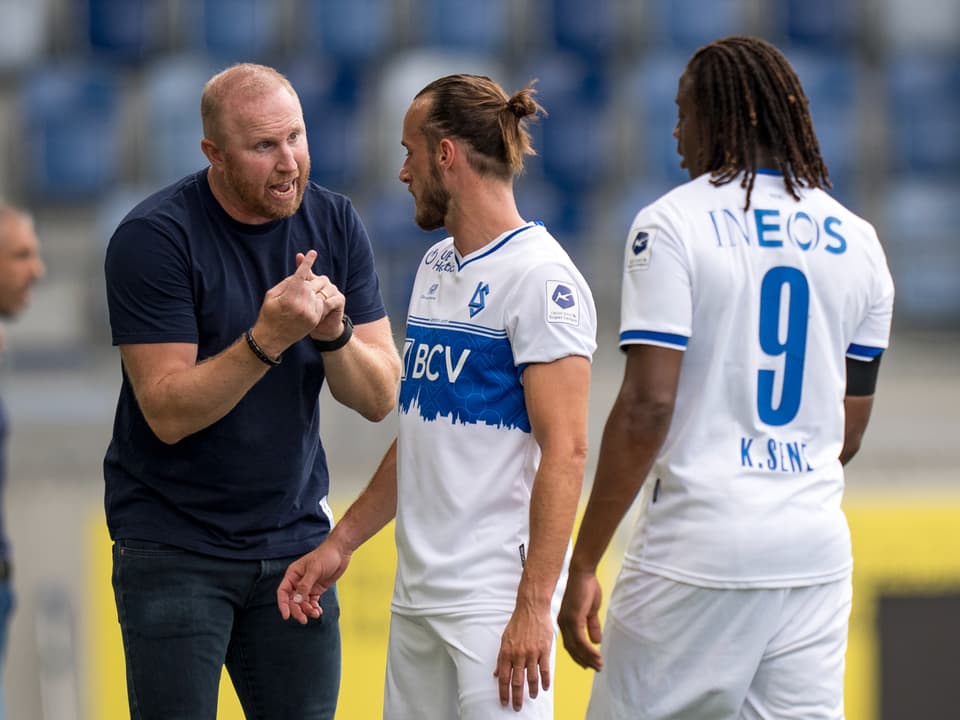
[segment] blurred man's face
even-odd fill
[[[45,266],[39,254],[39,245],[32,222],[29,218],[16,214],[11,214],[0,219],[0,316],[10,318],[19,313],[29,302],[31,285],[45,274]]]

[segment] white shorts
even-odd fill
[[[639,571],[622,571],[612,594],[603,632],[604,669],[595,675],[587,720],[712,720],[741,718],[814,719],[843,719],[843,677],[852,588],[850,579],[810,587],[732,590],[696,587]]]
[[[492,613],[450,616],[411,616],[392,613],[389,636],[384,701],[384,720],[483,720],[490,718],[517,718],[523,720],[552,720],[554,714],[553,691],[541,689],[537,698],[531,699],[526,693],[520,713],[500,704],[497,678],[493,676],[500,647],[502,632],[510,618],[510,613]],[[554,643],[550,670],[555,666],[556,641]]]

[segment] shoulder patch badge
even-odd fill
[[[568,282],[551,280],[546,282],[546,320],[551,323],[560,323],[574,325],[579,325],[579,300],[576,288]]]
[[[626,251],[625,269],[629,272],[641,270],[646,270],[649,266],[653,242],[657,233],[657,228],[639,228],[631,231],[632,235]]]

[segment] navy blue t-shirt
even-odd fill
[[[112,437],[104,462],[106,519],[112,537],[162,542],[220,557],[266,559],[300,554],[314,548],[328,533],[331,524],[325,509],[330,478],[319,433],[318,397],[325,377],[321,356],[307,337],[284,351],[281,365],[271,368],[226,417],[170,446],[160,441],[146,423],[124,370]],[[245,225],[228,216],[213,196],[203,170],[147,198],[125,217],[110,240],[104,265],[113,344],[190,343],[198,345],[198,362],[222,352],[255,323],[266,291],[296,270],[296,253],[318,250],[313,272],[327,275],[346,297],[345,311],[357,325],[385,317],[370,241],[350,200],[310,182],[295,216],[261,225]]]

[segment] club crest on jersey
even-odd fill
[[[558,323],[574,325],[579,325],[579,305],[576,289],[566,282],[552,280],[546,282],[546,320],[551,323]]]
[[[656,229],[649,228],[647,229],[637,229],[632,235],[630,243],[627,251],[626,266],[627,271],[631,272],[639,270],[646,270],[650,262],[651,252],[653,241],[656,235]]]
[[[480,281],[477,286],[468,305],[471,318],[475,316],[485,308],[485,300],[486,296],[491,291],[489,286],[485,281]]]

